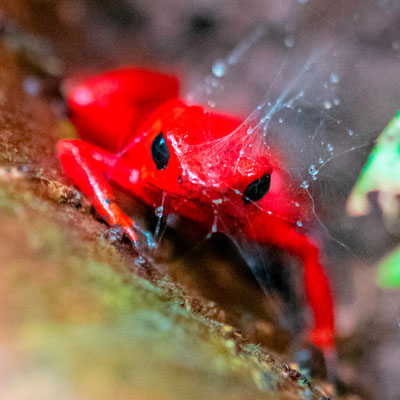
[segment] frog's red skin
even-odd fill
[[[310,332],[310,341],[327,353],[332,353],[334,346],[334,316],[332,296],[328,280],[320,263],[319,248],[311,238],[299,232],[294,222],[301,217],[289,188],[288,176],[284,172],[276,155],[266,155],[239,154],[242,144],[238,145],[243,134],[235,130],[242,121],[237,117],[206,111],[201,106],[191,106],[178,99],[178,82],[176,78],[155,72],[135,69],[127,69],[108,72],[92,78],[70,90],[68,97],[70,116],[83,140],[61,140],[57,146],[59,157],[66,173],[91,201],[99,214],[111,225],[120,225],[135,244],[137,239],[131,219],[123,213],[116,203],[109,183],[115,184],[137,198],[152,206],[160,206],[163,194],[167,192],[169,211],[190,219],[209,230],[224,232],[224,226],[234,227],[241,234],[256,242],[279,247],[301,260],[304,268],[304,280],[308,301],[313,313],[314,325]],[[271,186],[267,194],[255,203],[245,204],[241,195],[248,184],[266,173],[271,175]],[[151,145],[154,139],[162,131],[170,152],[170,158],[166,169],[158,171],[151,155]],[[216,216],[223,217],[224,224],[218,223]]]

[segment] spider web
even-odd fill
[[[362,61],[370,52],[351,31],[341,34],[340,27],[321,17],[333,30],[321,41],[317,34],[291,31],[289,35],[283,33],[279,36],[274,28],[259,26],[237,45],[227,57],[215,61],[208,76],[187,93],[188,101],[195,104],[203,104],[210,109],[220,110],[246,115],[242,124],[236,131],[221,140],[211,142],[212,132],[203,132],[210,153],[219,154],[224,146],[234,142],[241,146],[238,153],[267,154],[271,150],[283,155],[285,171],[292,177],[290,189],[295,199],[305,193],[311,200],[314,218],[325,235],[350,251],[346,241],[332,234],[317,205],[323,203],[325,198],[330,197],[329,208],[340,203],[337,198],[346,198],[359,173],[361,166],[379,133],[384,127],[391,115],[395,115],[398,105],[398,86],[399,71],[392,76],[393,91],[389,94],[385,85],[378,92],[373,85],[368,89],[363,76]],[[299,13],[317,13],[304,1],[298,1]],[[248,85],[253,87],[243,91],[248,76],[252,76]],[[300,229],[306,223],[300,218],[296,223]],[[261,71],[255,71],[255,65],[261,65]]]

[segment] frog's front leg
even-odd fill
[[[137,236],[133,228],[133,222],[118,206],[115,201],[108,179],[113,179],[120,185],[133,192],[138,184],[138,172],[114,154],[106,152],[99,148],[79,140],[60,140],[57,145],[58,155],[66,173],[72,181],[90,200],[99,214],[111,225],[116,225],[121,226],[135,245],[137,244]]]

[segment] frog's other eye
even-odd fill
[[[167,145],[165,138],[161,131],[155,138],[151,146],[151,154],[152,158],[156,165],[156,169],[163,170],[167,167],[170,157],[170,152]]]
[[[271,182],[271,178],[270,174],[263,174],[262,177],[254,181],[247,186],[243,193],[242,199],[246,205],[253,201],[254,202],[259,200],[266,195],[270,187]]]

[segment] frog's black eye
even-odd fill
[[[242,198],[245,204],[248,204],[253,201],[254,202],[259,200],[266,195],[270,187],[271,182],[271,178],[270,174],[263,174],[262,177],[254,181],[247,186],[243,193],[243,197]]]
[[[167,167],[170,157],[170,153],[164,136],[161,131],[155,138],[151,146],[151,154],[152,158],[156,165],[156,169],[163,170]]]

